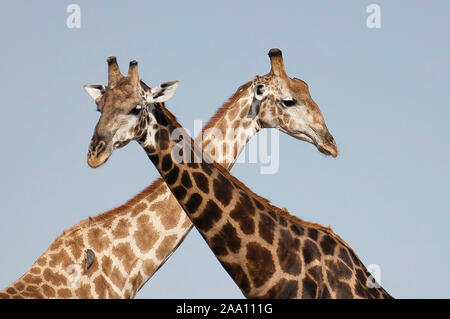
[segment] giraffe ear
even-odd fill
[[[268,94],[269,92],[265,84],[261,83],[255,83],[254,88],[254,90],[255,98],[260,101],[264,99]]]
[[[105,94],[106,88],[104,85],[100,84],[92,84],[90,85],[85,85],[84,88],[87,93],[97,102],[97,99]]]
[[[167,82],[164,82],[160,83],[157,87],[151,89],[151,102],[154,103],[158,103],[164,102],[170,99],[174,94],[178,87],[179,83],[178,81],[171,81]]]

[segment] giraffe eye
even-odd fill
[[[142,110],[142,106],[141,105],[137,105],[128,113],[134,115],[139,115]]]
[[[282,100],[282,104],[286,107],[290,107],[296,105],[296,101],[293,99],[289,99],[285,100]]]

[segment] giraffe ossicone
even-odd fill
[[[123,140],[116,138],[125,145],[131,140],[135,140],[140,144],[163,178],[169,188],[222,265],[246,297],[257,298],[391,298],[389,294],[379,285],[367,286],[370,274],[349,245],[329,228],[299,219],[272,205],[265,199],[255,194],[220,165],[212,161],[203,161],[199,163],[174,161],[171,150],[179,143],[186,143],[191,158],[201,153],[201,149],[186,138],[177,141],[172,138],[174,130],[184,130],[164,104],[150,103],[136,113],[129,113],[135,106],[132,102],[126,109],[118,108],[114,99],[104,103],[102,114],[95,130],[90,149],[95,149],[100,140],[109,145],[123,125],[129,133]],[[337,156],[337,147],[323,120],[320,111],[308,94],[292,94],[299,91],[307,92],[304,81],[287,79],[280,50],[271,50],[269,54],[272,64],[271,74],[291,86],[291,94],[283,97],[276,103],[287,109],[301,104],[306,110],[296,112],[303,121],[297,137],[314,144],[321,153]],[[257,82],[255,94],[257,100],[266,102],[272,96],[264,91],[273,89]],[[117,125],[120,115],[123,121]],[[98,132],[110,132],[102,135]]]

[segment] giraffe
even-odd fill
[[[349,245],[329,228],[294,217],[287,212],[272,205],[265,199],[255,194],[220,165],[214,162],[190,137],[160,100],[165,94],[163,87],[177,85],[173,82],[151,90],[150,104],[142,106],[131,97],[127,105],[115,102],[112,97],[102,105],[102,113],[95,129],[88,156],[89,165],[97,167],[104,163],[111,154],[98,156],[96,150],[100,147],[104,149],[113,143],[122,146],[133,140],[139,143],[153,163],[175,197],[222,265],[247,298],[390,298],[389,294],[377,284]],[[302,106],[304,116],[302,126],[298,127],[304,139],[316,145],[318,150],[329,155],[335,155],[336,145],[324,122],[317,105],[313,103],[304,83],[297,79],[290,79],[285,72],[281,51],[272,49],[269,53],[272,64],[271,72],[283,80],[284,84],[291,88],[292,95],[277,101],[280,108],[289,108],[295,105]],[[130,68],[137,80],[137,61],[131,61]],[[274,104],[270,97],[254,106],[263,109],[266,103]],[[264,96],[264,89],[256,85],[256,90]]]
[[[165,262],[181,243],[192,228],[192,224],[162,179],[158,178],[155,182],[121,206],[94,217],[90,217],[64,231],[37,260],[23,276],[0,292],[0,298],[132,298],[147,281]],[[300,140],[304,138],[296,123],[303,121],[303,114],[295,113],[295,107],[277,107],[281,99],[292,95],[291,90],[273,70],[262,78],[258,76],[239,87],[229,100],[217,111],[203,129],[197,140],[211,157],[225,168],[230,169],[250,138],[264,128],[276,128]],[[108,60],[108,85],[95,84],[85,86],[86,91],[96,102],[100,111],[105,92],[118,84],[122,77],[115,58],[111,56]],[[146,99],[151,89],[141,80],[139,91],[144,100],[141,104],[149,104]],[[338,155],[335,145],[328,150],[333,155]],[[226,134],[230,127],[240,134]],[[268,101],[262,105],[260,101]]]

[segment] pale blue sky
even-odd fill
[[[0,172],[0,288],[5,287],[20,277],[63,230],[83,219],[120,205],[157,178],[156,170],[135,142],[115,153],[105,166],[95,170],[86,165],[87,148],[98,116],[94,104],[81,87],[85,84],[106,82],[106,57],[116,55],[123,69],[131,59],[139,60],[141,78],[151,85],[167,80],[180,80],[180,87],[168,106],[186,128],[192,130],[195,119],[207,120],[240,85],[269,71],[268,49],[275,47],[282,49],[288,74],[306,80],[340,149],[340,156],[335,159],[323,156],[311,145],[280,134],[280,169],[276,175],[259,175],[260,164],[237,164],[231,172],[256,192],[301,218],[329,225],[351,245],[366,265],[377,264],[381,266],[383,286],[395,297],[412,298],[449,297],[450,243],[450,176],[449,29],[450,1],[314,1],[259,1],[48,1],[44,2],[2,1],[0,13],[0,58],[2,110],[0,133],[3,138]],[[138,294],[137,298],[242,298],[241,294],[195,229],[169,260]],[[366,25],[366,6],[377,2],[381,7],[382,29],[368,29]],[[71,2],[81,5],[81,29],[68,29],[66,8]]]

